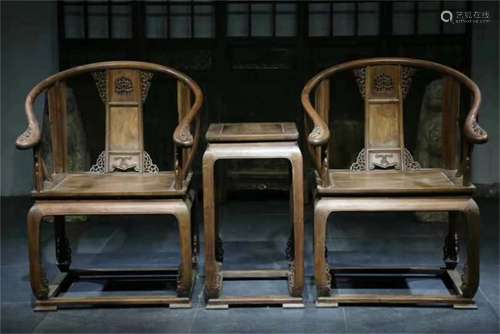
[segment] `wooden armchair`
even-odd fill
[[[352,61],[331,67],[314,76],[304,87],[301,100],[307,116],[306,127],[308,146],[313,159],[317,180],[315,210],[315,275],[319,305],[335,306],[339,303],[445,303],[457,306],[472,306],[479,280],[479,210],[472,197],[474,187],[471,183],[471,154],[473,145],[487,142],[487,134],[477,123],[481,95],[478,86],[461,72],[440,64],[423,60],[403,58],[375,58]],[[424,271],[451,281],[456,291],[454,296],[427,296],[341,295],[331,296],[331,277],[351,272],[364,273],[384,273],[384,268],[328,268],[325,252],[326,224],[330,213],[354,211],[449,211],[449,233],[445,240],[444,255],[446,267]],[[413,71],[421,68],[438,72],[444,75],[443,118],[443,168],[424,168],[414,159],[405,145],[403,121],[403,101],[410,88]],[[349,170],[331,169],[329,164],[330,112],[330,78],[341,71],[352,71],[364,101],[365,115],[364,147]],[[458,211],[466,216],[467,258],[463,280],[456,270],[458,255],[458,240],[457,233]],[[472,93],[472,104],[463,124],[463,135],[460,149],[456,143],[460,141],[458,128],[460,84]],[[410,273],[408,268],[388,268],[387,272]],[[314,102],[310,101],[314,93]]]
[[[189,305],[193,276],[192,270],[197,254],[197,242],[191,220],[192,192],[188,191],[191,175],[191,167],[199,139],[200,109],[203,102],[203,95],[199,86],[189,77],[171,68],[151,63],[127,61],[114,61],[90,64],[69,69],[58,73],[37,84],[28,94],[25,105],[28,126],[24,133],[18,137],[16,144],[19,149],[33,148],[34,158],[34,196],[36,200],[28,215],[28,231],[31,283],[36,299],[36,310],[56,309],[58,305],[100,304],[152,304]],[[113,270],[104,271],[71,269],[71,251],[66,237],[64,215],[125,215],[129,214],[170,214],[177,218],[180,232],[181,264],[178,272],[177,297],[88,297],[72,298],[58,297],[59,293],[68,287],[74,279],[84,276],[130,276],[146,274],[161,277],[173,274],[168,270],[161,269],[145,272],[133,269],[129,271]],[[71,172],[68,167],[68,137],[67,114],[67,80],[77,75],[93,75],[101,99],[105,106],[105,148],[89,171]],[[179,122],[173,134],[175,158],[174,170],[161,172],[144,149],[143,130],[143,107],[154,75],[166,76],[177,80],[177,105]],[[57,286],[49,287],[41,264],[40,243],[40,224],[44,218],[54,216],[56,244],[56,255],[59,269],[65,274]],[[45,91],[47,95],[52,151],[52,170],[44,160],[41,150],[42,133],[33,109],[35,99]]]

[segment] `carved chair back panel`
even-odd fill
[[[147,97],[153,73],[127,69],[113,69],[95,72],[93,74],[100,97],[105,105],[106,121],[105,149],[100,155],[96,164],[91,168],[92,172],[104,173],[113,172],[137,172],[142,173],[157,172],[158,168],[152,162],[147,152],[144,151],[143,104]]]
[[[140,79],[139,72],[134,70],[107,70],[108,84],[106,106],[106,163],[105,167],[107,172],[112,172],[117,171],[121,172],[130,171],[143,172],[143,114],[140,87]]]
[[[367,156],[367,162],[366,167],[368,171],[377,168],[387,169],[388,168],[401,169],[401,151],[404,145],[404,140],[402,118],[402,109],[400,89],[400,66],[388,66],[371,66],[366,69],[367,80],[365,80],[365,148]]]
[[[358,160],[351,166],[351,170],[386,170],[391,169],[405,171],[414,167],[414,163],[409,152],[405,149],[403,118],[403,101],[411,83],[412,69],[398,65],[379,65],[375,66],[369,66],[353,71],[365,104],[365,146],[358,156]]]

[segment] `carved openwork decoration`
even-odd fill
[[[402,163],[405,169],[408,170],[416,170],[421,168],[421,166],[419,162],[415,161],[411,153],[405,148],[403,148],[403,152]]]
[[[326,285],[329,289],[331,286],[331,284],[332,278],[329,265],[327,261],[325,259],[325,273],[324,271]]]
[[[114,90],[116,94],[128,96],[132,94],[133,90],[134,89],[132,80],[126,77],[122,76],[115,79],[114,86]]]
[[[149,154],[145,151],[143,153],[144,160],[143,165],[143,172],[147,174],[155,174],[159,173],[159,169],[157,165],[153,163],[153,162]]]
[[[380,94],[391,92],[394,88],[393,78],[385,73],[378,73],[380,74],[376,75],[373,81],[373,87],[374,91]]]
[[[97,159],[95,164],[91,166],[90,171],[92,173],[101,174],[105,173],[105,168],[106,152],[104,151],[102,152],[101,152]]]
[[[401,95],[403,99],[406,98],[411,86],[413,77],[416,71],[416,69],[412,67],[402,66],[401,69]],[[353,71],[358,88],[363,99],[365,98],[366,73],[366,67],[358,69],[353,70]],[[381,91],[375,90],[380,93],[384,93],[386,91]],[[392,79],[386,75],[390,80],[392,83]],[[382,81],[384,79],[378,79]],[[383,74],[382,72],[379,76]],[[377,78],[374,79],[377,80]]]
[[[358,88],[363,99],[365,98],[365,92],[366,74],[366,67],[362,68],[353,70],[355,78]]]
[[[143,173],[150,174],[155,174],[159,173],[159,169],[157,165],[153,163],[151,157],[145,150],[143,153]],[[106,172],[106,151],[102,151],[98,157],[95,164],[90,168],[90,173],[103,174]],[[132,166],[125,165],[117,166],[119,170],[128,170],[136,166],[130,165]],[[121,161],[125,163],[127,161]],[[137,171],[137,169],[134,170]]]
[[[104,104],[107,102],[107,78],[106,71],[97,71],[92,73],[92,77],[94,78],[99,95]],[[152,72],[140,71],[141,91],[141,99],[143,103],[144,103],[148,95],[151,84],[151,81],[154,75]],[[133,85],[131,80],[124,77],[119,77],[115,82],[115,93],[122,95],[130,95],[133,90]],[[127,93],[121,94],[116,90],[118,89],[121,91],[121,89],[125,88]],[[119,88],[116,85],[118,81],[123,78],[125,81],[122,80],[120,84],[122,88]],[[123,85],[131,87],[129,88],[122,87]],[[127,83],[124,82],[127,81]]]
[[[401,95],[403,99],[406,98],[411,86],[413,76],[416,71],[416,69],[411,67],[407,67],[405,66],[401,68]]]
[[[413,157],[409,151],[405,148],[403,148],[402,162],[403,170],[416,170],[422,168],[419,162],[415,161]],[[350,170],[354,172],[364,171],[367,170],[366,150],[362,149],[358,154],[356,161],[351,165]],[[392,163],[388,161],[384,165],[384,158],[388,158],[385,155],[381,157],[381,161],[377,162],[376,165],[382,168],[386,168],[393,167],[396,169],[401,169],[401,167],[397,164]],[[377,154],[382,156],[383,154]]]
[[[141,88],[141,97],[142,103],[144,103],[148,95],[151,84],[151,81],[153,77],[153,73],[151,72],[147,72],[142,71],[140,72]]]
[[[106,71],[96,71],[91,74],[95,81],[98,92],[100,97],[104,104],[105,103],[107,102],[107,78]]]
[[[358,155],[355,162],[351,165],[350,170],[354,172],[367,170],[366,169],[366,152],[364,148],[358,153]]]

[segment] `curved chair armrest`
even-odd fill
[[[316,111],[312,105],[309,98],[311,80],[305,87],[302,93],[301,100],[303,106],[307,114],[313,122],[314,126],[311,132],[308,136],[308,143],[314,146],[319,146],[324,144],[328,142],[330,136],[330,132],[327,125]]]
[[[16,142],[16,147],[19,149],[28,149],[38,145],[41,139],[41,131],[35,114],[33,110],[33,104],[38,95],[44,90],[39,84],[31,90],[26,99],[25,104],[25,111],[28,122],[28,126],[22,134],[17,137]]]
[[[203,95],[201,90],[197,83],[196,83],[189,77],[185,76],[183,81],[189,85],[193,92],[195,96],[195,100],[190,110],[183,119],[182,118],[175,130],[173,135],[173,139],[176,144],[180,146],[187,147],[193,146],[194,137],[191,133],[191,125],[194,120],[198,117],[203,101]]]
[[[465,137],[468,142],[472,144],[481,144],[487,142],[488,138],[488,134],[484,129],[480,127],[478,123],[479,109],[481,102],[481,92],[479,88],[476,83],[469,78],[463,74],[459,73],[460,74],[462,83],[466,85],[471,92],[473,96],[472,106],[467,115],[465,120],[463,129]]]
[[[35,146],[40,142],[41,136],[40,130],[37,122],[34,123],[30,123],[23,133],[17,137],[16,142],[16,147],[19,149],[27,149],[31,148]]]
[[[174,132],[173,137],[174,140],[176,144],[180,146],[189,147],[193,145],[193,135],[191,134],[190,127],[190,121],[185,124],[186,122],[183,122],[177,126]]]
[[[478,114],[477,109],[472,108],[469,112],[465,120],[464,127],[464,133],[466,138],[469,143],[476,144],[480,144],[484,143],[488,141],[488,135],[486,131],[478,124],[477,115]]]

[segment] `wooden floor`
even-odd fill
[[[396,171],[380,171],[379,173],[369,172],[352,172],[348,170],[330,170],[330,186],[326,187],[318,187],[319,192],[325,194],[349,194],[362,193],[364,194],[389,193],[396,191],[401,194],[402,189],[408,193],[442,192],[443,193],[471,193],[475,188],[459,186],[454,183],[442,169],[423,169],[421,170],[404,172]]]
[[[52,186],[37,196],[42,197],[49,197],[66,196],[83,197],[98,194],[104,196],[119,196],[123,195],[130,196],[179,196],[184,194],[187,189],[175,189],[174,184],[175,177],[174,172],[162,172],[157,174],[133,174],[129,173],[101,174],[82,173],[78,174],[56,175]]]

